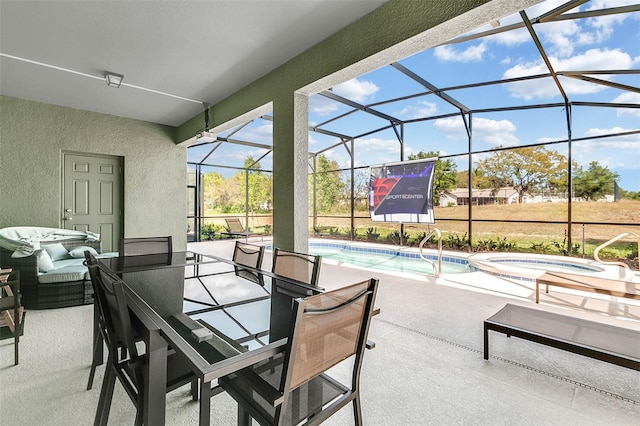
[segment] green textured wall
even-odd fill
[[[71,151],[110,155],[124,157],[124,231],[126,237],[158,235],[172,235],[175,249],[186,248],[186,147],[175,145],[175,128],[139,121],[4,96],[0,96],[0,227],[25,225],[55,227],[61,227],[61,164],[63,151]]]

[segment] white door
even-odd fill
[[[122,209],[123,189],[123,162],[121,157],[64,153],[63,158],[63,201],[62,210],[63,227],[67,229],[94,232],[100,234],[103,252],[118,251],[118,240],[122,235],[123,213]]]

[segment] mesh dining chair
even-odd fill
[[[317,286],[322,258],[320,255],[313,255],[279,249],[275,248],[273,252],[273,258],[272,273],[302,282],[313,286]]]
[[[120,256],[142,255],[151,254],[168,254],[172,253],[172,236],[167,236],[165,237],[152,237],[130,238],[121,238],[119,241],[119,252]]]
[[[360,376],[366,341],[379,280],[373,278],[368,280],[335,290],[296,300],[291,320],[291,327],[284,353],[246,369],[219,379],[220,386],[238,402],[238,424],[251,424],[251,417],[262,425],[296,425],[303,421],[305,425],[320,424],[347,404],[353,403],[355,425],[363,424],[360,397]],[[325,374],[328,369],[353,356],[354,360],[350,385],[344,384]]]
[[[88,266],[100,313],[99,325],[102,336],[107,344],[109,351],[107,363],[94,424],[99,426],[107,424],[115,383],[117,378],[136,407],[135,425],[142,425],[142,405],[145,392],[144,385],[143,369],[145,362],[145,354],[139,352],[136,343],[135,331],[132,326],[129,310],[124,291],[124,283],[120,278],[98,262],[90,253],[86,253]],[[193,400],[198,400],[198,379],[177,354],[173,350],[169,350],[167,358],[167,374],[166,391],[168,392],[191,382],[191,391]]]
[[[265,247],[236,241],[232,258],[233,262],[259,270],[261,267],[265,249]],[[236,275],[258,284],[264,287],[264,280],[263,275],[258,272],[248,269],[236,266],[234,266]]]

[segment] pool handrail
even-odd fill
[[[639,253],[640,251],[640,237],[638,234],[631,232],[625,232],[613,238],[597,247],[594,251],[594,256],[593,254],[595,260],[602,264],[609,265],[616,265],[621,266],[627,269],[631,269],[626,263],[617,261],[604,261],[599,258],[599,254],[600,250],[621,239],[628,236],[634,236],[639,239],[637,240],[638,248]]]
[[[441,233],[438,228],[435,228],[425,236],[419,245],[419,250],[420,258],[425,261],[429,263],[433,266],[434,272],[433,276],[436,278],[440,278],[442,271],[442,242]],[[423,250],[424,246],[434,233],[436,234],[438,239],[438,248],[437,255],[438,265],[433,261],[429,259],[423,254]]]

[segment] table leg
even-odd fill
[[[535,295],[535,303],[539,303],[539,284],[536,280]]]
[[[484,359],[487,360],[489,359],[489,353],[488,330],[487,324],[485,322],[484,327]]]

